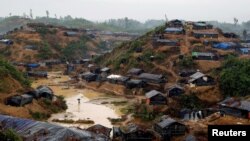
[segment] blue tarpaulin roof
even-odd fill
[[[229,42],[220,42],[222,43],[213,44],[212,47],[214,48],[225,49],[229,49],[233,47],[234,45],[235,47],[235,43]]]
[[[34,68],[36,68],[40,66],[40,64],[32,63],[31,64],[27,64],[27,67]]]

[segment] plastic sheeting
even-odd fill
[[[73,139],[79,141],[109,141],[109,139],[108,138],[101,135],[98,135],[88,131],[74,128],[68,128],[49,123],[36,121],[32,120],[13,117],[10,116],[0,115],[0,123],[3,130],[8,129],[12,129],[18,133],[21,137],[23,137],[25,141],[31,141],[35,140],[42,141],[70,141]]]
[[[211,47],[215,48],[224,49],[230,49],[234,46],[236,46],[235,43],[229,42],[223,42],[215,44]]]

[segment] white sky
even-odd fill
[[[138,20],[143,21],[150,19],[165,19],[164,15],[167,15],[168,19],[172,19],[199,20],[217,20],[223,22],[233,22],[233,18],[236,17],[239,19],[239,22],[250,20],[250,0],[0,0],[0,16],[8,16],[10,12],[13,15],[23,15],[23,13],[29,14],[29,9],[33,9],[33,16],[45,16],[46,14],[45,10],[49,10],[51,18],[57,13],[57,17],[62,16],[70,15],[73,17],[80,17],[94,21],[101,21],[112,18],[120,18],[127,17]]]

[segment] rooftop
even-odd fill
[[[163,95],[161,94],[164,94],[156,90],[152,90],[148,92],[144,95],[148,98],[151,98],[159,94]]]

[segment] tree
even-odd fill
[[[243,31],[243,37],[245,41],[247,37],[247,32],[245,28]]]
[[[245,96],[250,94],[250,71],[250,60],[248,59],[238,59],[231,57],[222,65],[222,70],[220,74],[220,88],[225,96]]]
[[[128,26],[128,21],[129,23],[128,17],[125,17],[124,22],[125,20],[125,27],[127,30]]]
[[[46,41],[45,43],[44,41],[43,46],[39,51],[38,57],[42,59],[47,59],[51,58],[53,54],[50,46]]]
[[[167,23],[168,21],[168,19],[166,14],[165,13],[165,19]]]
[[[31,8],[30,11],[30,18],[33,19],[33,13]]]
[[[13,16],[12,15],[12,13],[9,13],[9,17]]]
[[[46,12],[47,18],[49,18],[49,11],[47,9]]]
[[[236,26],[238,22],[238,19],[236,18],[234,18],[234,25]]]

